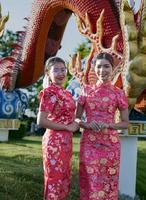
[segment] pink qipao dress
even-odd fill
[[[79,174],[80,182],[80,200],[118,200],[118,182],[119,176],[120,154],[120,143],[119,136],[116,130],[110,129],[104,129],[103,131],[97,132],[90,130],[84,130],[81,138],[80,147],[80,170]],[[117,109],[121,110],[127,108],[128,106],[127,98],[122,90],[114,86],[110,82],[105,84],[99,84],[93,87],[87,86],[84,88],[83,93],[78,99],[79,103],[83,106],[87,117],[87,123],[93,120],[109,123],[114,121],[115,113]]]
[[[42,145],[43,155],[44,177],[44,199],[49,200],[61,200],[65,198],[69,193],[70,189],[71,169],[72,147],[72,133],[67,131],[59,131],[51,130],[47,129],[43,137]],[[48,112],[48,119],[61,124],[68,124],[72,123],[74,119],[75,105],[74,101],[70,92],[58,86],[51,84],[48,88],[44,89],[40,94],[41,99],[40,104],[40,111]]]

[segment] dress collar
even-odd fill
[[[96,87],[107,87],[112,85],[111,81],[106,82],[106,83],[98,81],[97,80]]]
[[[59,89],[63,89],[62,90],[64,89],[62,86],[54,84],[55,83],[51,83],[51,85]]]

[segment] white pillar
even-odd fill
[[[130,197],[134,198],[136,193],[136,176],[137,158],[137,138],[136,134],[135,136],[121,135],[121,152],[120,169],[120,174],[119,185],[119,189],[121,194],[129,195]]]
[[[0,129],[0,141],[4,142],[7,141],[8,141],[9,131],[8,129]]]

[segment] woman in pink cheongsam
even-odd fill
[[[95,67],[95,71],[98,78],[97,84],[93,86],[85,86],[83,90],[82,94],[79,98],[77,108],[76,121],[84,130],[81,138],[80,147],[80,170],[79,174],[80,184],[80,200],[118,200],[118,185],[119,177],[120,155],[120,143],[119,134],[117,133],[117,129],[127,129],[128,125],[128,106],[127,99],[124,93],[124,91],[114,86],[111,82],[111,78],[113,70],[113,59],[111,55],[107,53],[100,53],[97,57]],[[115,113],[117,109],[120,111],[121,121],[115,124]],[[86,122],[82,121],[81,118],[83,111],[85,111],[86,117]]]
[[[51,82],[47,87],[40,92],[40,102],[39,111],[37,119],[37,123],[42,127],[47,129],[43,137],[42,145],[43,153],[44,180],[44,200],[60,200],[65,199],[68,195],[70,191],[71,169],[72,147],[72,133],[78,129],[78,124],[74,120],[75,104],[73,99],[71,93],[64,89],[62,86],[63,83],[67,74],[67,69],[65,63],[62,59],[57,57],[49,58],[46,63],[45,78],[45,82]]]

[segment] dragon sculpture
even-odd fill
[[[6,91],[6,89],[8,90],[11,82],[12,73],[14,72],[13,70],[14,68],[12,67],[15,63],[15,71],[16,69],[16,63],[15,54],[19,48],[20,47],[18,44],[14,44],[12,45],[16,47],[15,51],[13,51],[11,56],[9,57],[4,58],[0,59],[0,75],[1,73],[0,80],[0,116],[1,128],[6,128],[11,127],[19,128],[20,123],[17,121],[12,121],[9,119],[14,119],[21,118],[25,111],[28,105],[28,99],[26,94],[20,90],[18,89],[13,90],[13,91]],[[0,38],[3,36],[5,24],[8,20],[9,19],[9,15],[1,17],[1,7],[0,5]],[[19,32],[19,39],[20,37],[20,33],[22,32]],[[8,119],[11,121],[6,120],[4,119]],[[4,87],[4,85],[6,86],[7,84],[7,87]],[[17,59],[19,58],[16,55]],[[6,63],[6,67],[5,65]],[[2,118],[2,122],[1,120]],[[12,126],[11,124],[12,122]]]
[[[72,73],[80,79],[90,84],[91,79],[94,83],[94,73],[90,66],[92,60],[97,52],[106,51],[112,53],[114,57],[117,67],[113,78],[114,84],[124,89],[129,99],[129,107],[132,108],[136,106],[141,109],[145,109],[146,83],[145,79],[146,75],[146,0],[83,0],[34,0],[32,6],[32,13],[29,19],[28,25],[26,30],[20,33],[20,37],[12,56],[0,59],[0,77],[2,88],[6,90],[12,90],[16,88],[25,87],[33,83],[43,74],[44,68],[44,63],[47,58],[56,55],[57,51],[61,48],[61,42],[65,28],[70,17],[74,13],[78,20],[77,21],[78,27],[80,32],[91,41],[92,45],[90,54],[87,60],[87,64],[84,73],[81,69],[80,65],[77,65],[71,69]],[[0,31],[3,32],[5,20],[4,21],[1,16],[0,25]],[[80,62],[79,56],[72,61],[73,65]]]

